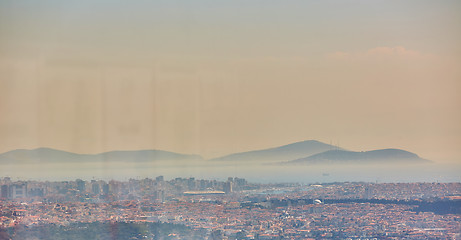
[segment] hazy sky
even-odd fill
[[[0,1],[0,152],[21,148],[49,147],[80,153],[93,153],[114,150],[159,149],[213,157],[234,152],[270,147],[310,139],[337,144],[344,148],[360,151],[382,148],[403,148],[435,161],[461,161],[461,1],[392,1],[330,1],[326,0],[294,1],[215,1],[60,1],[12,1]]]

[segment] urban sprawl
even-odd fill
[[[111,224],[123,223],[144,224],[172,224],[184,226],[197,235],[184,235],[173,233],[161,237],[159,233],[145,232],[137,234],[131,239],[347,239],[460,239],[461,225],[461,183],[372,183],[356,182],[312,184],[262,184],[250,183],[244,179],[230,176],[227,181],[180,178],[166,180],[161,175],[155,178],[133,179],[126,181],[81,180],[56,182],[24,181],[12,181],[9,177],[0,178],[0,228],[3,232],[0,239],[15,239],[16,229],[52,226],[69,226],[80,224],[101,222]]]

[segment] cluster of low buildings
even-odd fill
[[[130,180],[126,182],[110,181],[86,181],[80,180],[65,182],[14,182],[9,179],[1,179],[2,199],[0,203],[0,228],[7,228],[22,225],[28,226],[52,224],[65,225],[77,222],[94,222],[99,221],[143,223],[148,222],[165,222],[185,225],[194,229],[207,231],[211,234],[218,232],[221,239],[401,239],[459,239],[461,230],[461,214],[436,214],[432,212],[416,212],[413,205],[399,204],[385,204],[365,202],[325,203],[324,199],[372,199],[432,201],[455,198],[461,195],[461,183],[346,183],[302,185],[298,184],[250,184],[241,178],[230,178],[226,181],[204,180],[178,178],[165,181],[162,176],[155,179]],[[7,198],[3,194],[3,186],[8,186],[5,191]],[[290,201],[282,201],[296,199],[296,205]]]
[[[310,196],[318,198],[341,199],[375,199],[398,200],[417,200],[440,199],[450,196],[457,196],[461,195],[461,183],[379,183],[381,184],[373,183],[342,183],[340,184],[329,184],[318,187],[315,191],[310,192]]]

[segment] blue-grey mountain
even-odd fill
[[[231,162],[240,161],[247,163],[254,162],[262,163],[260,162],[274,162],[289,161],[291,160],[309,156],[330,150],[337,149],[343,150],[342,149],[332,145],[327,144],[314,140],[308,140],[306,141],[298,142],[282,146],[271,148],[246,152],[236,153],[221,157],[212,159],[210,160],[219,161],[233,161]]]
[[[4,164],[9,163],[9,164],[16,163],[73,163],[77,162],[81,163],[86,162],[118,162],[122,161],[131,162],[169,161],[180,160],[201,160],[202,158],[197,155],[189,155],[159,150],[148,150],[126,151],[114,151],[97,154],[79,154],[58,150],[47,148],[39,148],[31,150],[21,149],[15,150],[0,154],[0,163]]]
[[[396,149],[382,149],[380,150],[375,150],[371,151],[359,152],[340,150],[333,150],[327,151],[310,156],[286,162],[284,163],[288,164],[351,164],[355,163],[366,164],[373,164],[396,163],[427,163],[431,161],[424,159],[413,153],[404,150]]]
[[[47,148],[39,148],[30,150],[24,149],[15,150],[0,154],[0,164],[44,163],[113,163],[117,162],[134,163],[149,163],[178,164],[183,167],[188,166],[195,166],[220,165],[223,163],[238,163],[242,165],[255,163],[256,164],[274,163],[297,164],[316,164],[359,163],[395,163],[399,162],[414,163],[429,162],[415,154],[404,150],[396,149],[387,149],[362,152],[357,152],[349,151],[327,144],[313,140],[308,140],[277,147],[253,151],[237,153],[205,161],[198,155],[181,154],[167,151],[157,150],[114,151],[97,154],[80,154]]]

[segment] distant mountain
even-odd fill
[[[380,149],[382,150],[377,150],[362,152],[357,152],[341,150],[333,150],[327,151],[310,156],[286,162],[284,164],[341,164],[358,163],[362,164],[391,163],[427,163],[431,161],[424,159],[413,153],[404,150],[396,149]]]
[[[314,140],[308,140],[306,141],[298,142],[278,147],[252,151],[238,153],[232,154],[225,156],[212,159],[210,160],[215,161],[225,161],[258,162],[276,162],[287,161],[316,154],[330,150],[337,149],[344,150],[335,146],[327,144]]]
[[[142,162],[172,160],[203,160],[199,155],[189,155],[159,150],[149,150],[127,151],[114,151],[97,154],[79,154],[58,150],[47,148],[38,148],[33,150],[21,149],[15,150],[0,154],[0,164],[11,163],[50,163],[89,162],[108,161],[117,162],[121,161],[132,162]]]
[[[201,156],[182,154],[167,151],[157,150],[114,151],[97,154],[79,154],[48,148],[39,148],[30,150],[24,149],[15,150],[0,154],[0,164],[45,163],[102,163],[117,162],[146,163],[181,164],[177,166],[194,166],[203,164],[207,165],[211,164],[230,163],[272,163],[295,164],[326,164],[349,163],[370,163],[395,162],[418,163],[429,162],[415,154],[407,151],[396,149],[387,149],[362,152],[357,152],[349,151],[327,144],[313,140],[308,140],[277,147],[253,151],[237,153],[217,158],[211,159],[205,162]]]

